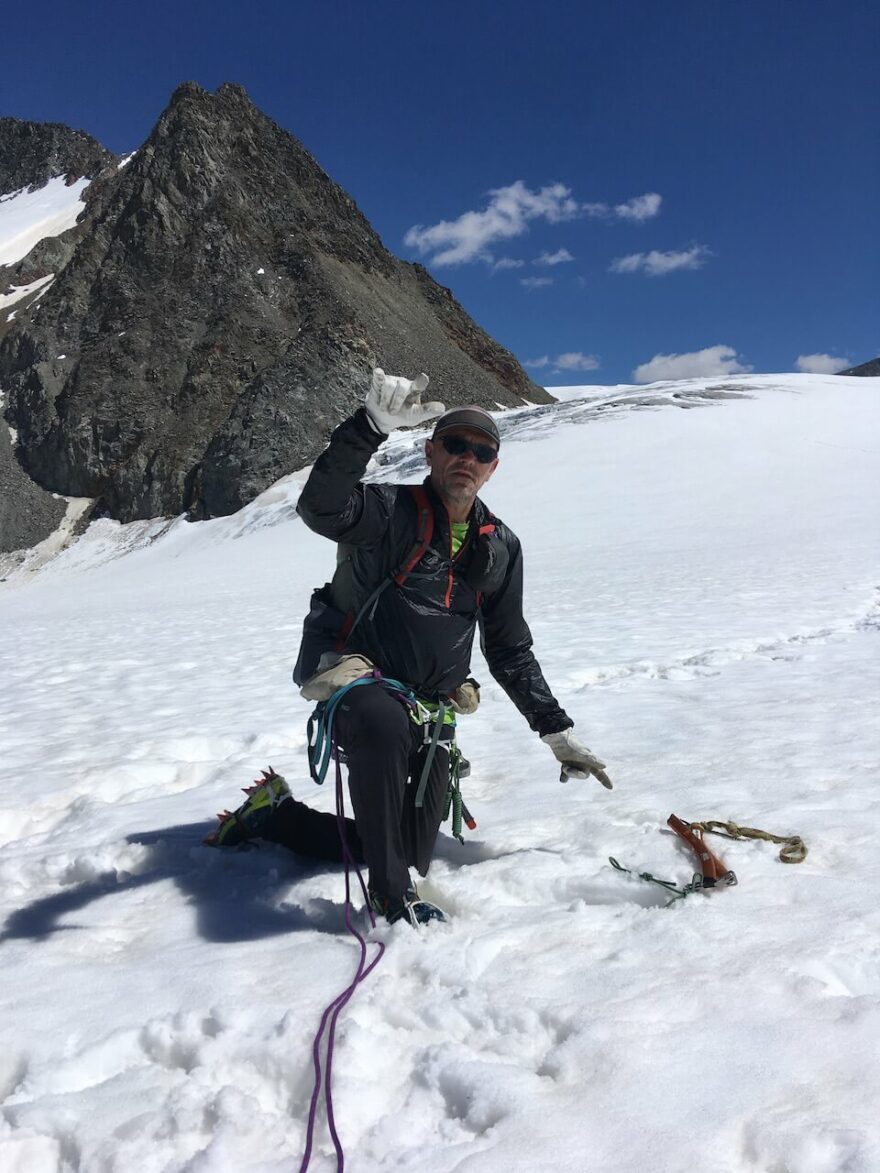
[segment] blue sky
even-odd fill
[[[880,6],[872,0],[693,0],[592,3],[381,0],[311,3],[162,0],[130,7],[101,0],[77,5],[49,0],[37,6],[7,6],[0,52],[0,114],[75,125],[120,154],[142,143],[178,82],[191,79],[212,90],[226,80],[243,84],[260,107],[299,138],[360,206],[393,253],[423,262],[479,322],[548,385],[617,382],[741,370],[778,371],[824,366],[839,359],[860,362],[880,355],[878,193],[880,189]]]

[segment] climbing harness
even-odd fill
[[[414,805],[418,808],[424,806],[424,797],[432,764],[437,750],[447,711],[446,702],[441,700],[436,715],[433,720],[433,726],[418,785]]]
[[[353,688],[370,684],[379,684],[404,704],[412,721],[424,728],[426,749],[414,801],[415,807],[422,807],[433,760],[440,748],[449,755],[449,780],[443,822],[448,818],[451,808],[453,816],[453,835],[462,842],[462,819],[471,831],[476,828],[476,823],[464,805],[460,791],[461,763],[463,759],[455,741],[456,717],[447,699],[441,699],[435,707],[423,701],[407,686],[398,680],[383,676],[378,668],[337,690],[328,700],[319,703],[309,718],[307,726],[308,757],[311,776],[316,783],[323,784],[334,752],[341,753],[335,745],[334,728],[336,713],[343,698]],[[444,728],[452,729],[453,734],[450,740],[441,740]]]
[[[414,693],[401,682],[391,678],[383,677],[379,671],[375,670],[339,688],[328,700],[319,703],[309,718],[307,724],[308,757],[311,776],[316,783],[323,784],[327,774],[334,748],[334,727],[337,710],[344,696],[354,688],[371,684],[379,684],[396,697],[407,707],[414,710],[417,699]]]

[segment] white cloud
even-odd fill
[[[593,218],[609,219],[616,218],[635,223],[640,223],[652,218],[659,213],[663,198],[657,193],[646,193],[612,207],[604,202],[581,204],[582,213]]]
[[[591,370],[599,369],[600,363],[598,357],[594,355],[587,355],[581,352],[566,352],[553,359],[546,355],[534,360],[526,360],[523,365],[535,369],[542,369],[551,368],[556,371]]]
[[[516,259],[507,257],[502,257],[493,263],[493,271],[510,270],[524,267],[525,261],[520,259]]]
[[[647,253],[636,253],[614,259],[609,266],[609,272],[618,273],[633,273],[638,271],[644,266]]]
[[[689,378],[726,376],[752,371],[752,367],[741,363],[735,350],[728,346],[719,345],[694,352],[681,354],[655,355],[650,361],[639,366],[633,372],[633,380],[639,384]]]
[[[633,222],[639,223],[658,215],[663,198],[658,193],[647,193],[615,206],[614,211],[619,218]]]
[[[553,364],[556,370],[564,371],[585,370],[594,370],[599,368],[600,364],[598,357],[594,355],[587,355],[580,352],[566,352],[558,356]]]
[[[536,289],[548,286],[553,284],[553,278],[547,277],[529,277],[520,279],[520,284],[529,289]]]
[[[563,263],[574,261],[574,257],[566,248],[561,248],[556,252],[551,254],[545,251],[533,261],[533,264],[540,266],[551,267]]]
[[[537,191],[530,190],[520,179],[510,185],[489,191],[489,202],[483,210],[463,212],[458,218],[428,226],[414,225],[405,234],[404,243],[430,259],[431,264],[440,266],[482,261],[493,265],[492,244],[524,235],[531,220],[541,219],[553,224],[584,216],[640,223],[658,214],[663,199],[656,193],[646,193],[614,206],[603,203],[578,203],[565,185],[558,183],[546,185]],[[559,263],[573,258],[562,248],[557,255],[561,260],[540,263]]]
[[[655,250],[645,253],[636,253],[615,259],[609,267],[609,272],[620,273],[633,273],[642,271],[649,276],[660,276],[678,270],[694,270],[702,267],[707,257],[711,255],[710,251],[706,246],[696,244],[687,250],[678,252],[671,251],[665,252]]]
[[[489,246],[498,241],[514,238],[526,232],[530,221],[540,218],[555,224],[579,215],[579,206],[571,196],[570,189],[561,184],[550,184],[537,191],[530,190],[519,180],[512,184],[489,192],[490,199],[487,207],[481,211],[467,211],[453,221],[444,221],[432,226],[415,225],[405,233],[404,242],[424,255],[431,254],[431,263],[438,266],[458,264],[477,260],[492,261]]]
[[[818,354],[802,355],[798,356],[795,365],[797,370],[804,373],[834,374],[854,366],[850,358],[839,358],[826,354],[816,353]]]

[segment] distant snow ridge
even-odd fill
[[[504,443],[535,440],[563,427],[585,424],[631,412],[671,406],[686,409],[709,405],[717,401],[746,398],[760,386],[774,386],[771,379],[754,376],[717,383],[700,379],[660,384],[649,388],[631,386],[570,388],[565,402],[502,411],[495,415]],[[22,559],[0,558],[0,574],[8,582],[26,582],[35,570],[44,570],[56,558],[59,572],[92,569],[147,547],[158,541],[181,550],[192,548],[192,526],[182,517],[175,519],[162,518],[123,524],[105,518],[97,521],[71,546],[65,547],[71,531],[67,517],[61,529]],[[235,514],[198,523],[198,544],[213,545],[297,520],[296,504],[310,466],[282,478]],[[396,432],[371,461],[365,480],[378,482],[420,480],[425,474],[423,447],[429,430]]]
[[[83,194],[91,181],[87,178],[78,179],[69,187],[64,178],[59,176],[50,180],[45,186],[35,191],[24,189],[0,196],[0,265],[12,265],[23,259],[42,238],[56,236],[75,226],[78,217],[85,208]]]
[[[295,506],[311,465],[281,478],[239,511],[193,525],[183,517],[160,518],[123,524],[107,518],[96,521],[72,545],[67,543],[71,530],[71,512],[60,530],[21,560],[0,557],[0,574],[9,584],[26,582],[35,570],[61,573],[91,570],[158,543],[172,556],[265,530],[298,521]],[[538,441],[558,431],[668,407],[690,411],[730,401],[747,400],[768,393],[773,396],[803,393],[827,383],[825,375],[746,375],[724,380],[691,379],[648,385],[589,386],[551,389],[553,394],[564,392],[560,402],[500,411],[495,416],[502,437],[503,459],[511,443]],[[395,432],[372,459],[364,480],[377,482],[418,481],[425,475],[424,443],[431,429]],[[620,676],[664,674],[682,667],[686,672],[696,670],[692,662],[681,665],[677,659],[667,664],[633,663],[608,669],[608,674],[590,677],[593,684],[612,682]],[[743,649],[710,649],[708,658],[739,659]],[[79,499],[70,499],[80,509]]]
[[[37,292],[41,296],[45,293],[54,278],[54,274],[48,274],[30,283],[22,286],[12,285],[8,293],[4,294],[0,293],[0,312],[6,311],[6,320],[11,320],[15,313],[10,307]]]

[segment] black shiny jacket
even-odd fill
[[[551,693],[532,651],[532,636],[522,614],[523,573],[521,547],[515,534],[477,499],[472,510],[467,539],[453,558],[448,513],[427,479],[424,485],[435,514],[431,546],[402,585],[390,583],[351,634],[345,651],[364,654],[388,676],[404,681],[425,699],[448,695],[468,678],[475,629],[479,623],[482,649],[492,674],[536,732],[542,735],[573,725]],[[329,446],[316,462],[299,500],[297,511],[311,530],[350,548],[354,606],[357,611],[381,581],[398,571],[417,541],[418,509],[412,493],[406,486],[360,483],[367,464],[384,438],[374,431],[362,408],[333,432]],[[483,543],[503,543],[487,560]],[[496,525],[491,537],[478,537],[480,526]]]

